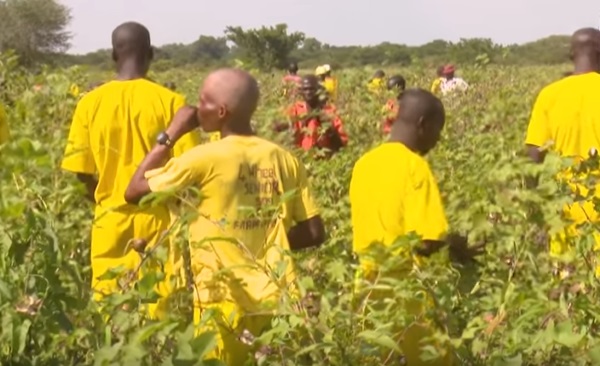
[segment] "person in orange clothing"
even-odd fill
[[[144,196],[153,192],[181,191],[190,187],[197,189],[203,199],[191,211],[198,216],[189,225],[191,268],[194,279],[194,320],[198,334],[216,330],[217,349],[205,358],[216,356],[227,365],[236,366],[244,365],[253,360],[255,346],[246,334],[258,337],[269,327],[273,316],[286,293],[293,298],[298,298],[293,260],[285,253],[319,246],[324,242],[326,234],[319,210],[311,193],[306,170],[303,163],[285,149],[256,135],[251,126],[251,121],[259,100],[259,87],[257,81],[247,72],[237,69],[220,69],[206,76],[201,89],[197,108],[187,107],[180,111],[164,133],[171,143],[155,145],[139,165],[125,193],[127,202],[136,203]],[[219,141],[201,145],[161,165],[170,155],[171,145],[199,126],[207,133],[218,131],[222,137]]]
[[[342,121],[338,114],[334,105],[328,102],[325,92],[321,86],[316,76],[312,75],[308,75],[301,80],[300,90],[303,100],[297,102],[289,108],[288,113],[291,123],[278,128],[279,131],[291,128],[294,134],[294,143],[297,147],[308,151],[317,148],[319,156],[328,157],[337,152],[343,147],[347,145],[348,137],[344,130]]]
[[[383,135],[389,135],[393,123],[396,119],[398,114],[398,100],[404,91],[406,87],[406,81],[403,76],[399,75],[394,75],[388,79],[387,86],[388,91],[392,91],[397,93],[396,98],[390,99],[384,107],[384,111],[385,117],[382,124],[381,128]]]
[[[106,295],[122,291],[117,279],[102,278],[107,271],[121,267],[127,272],[136,270],[141,260],[140,255],[131,244],[136,239],[143,239],[148,249],[163,244],[169,250],[168,241],[161,236],[170,228],[171,218],[169,209],[161,206],[142,208],[128,204],[124,198],[125,190],[139,162],[149,151],[160,134],[169,124],[179,109],[185,106],[185,98],[145,78],[153,58],[153,53],[148,29],[139,23],[129,22],[116,27],[112,35],[113,58],[116,63],[117,74],[115,80],[107,82],[84,95],[78,102],[72,121],[61,169],[77,174],[78,179],[87,187],[89,199],[94,202],[94,221],[91,232],[91,251],[92,287],[95,299],[99,300]],[[199,144],[199,135],[190,133],[174,145],[172,151],[173,156],[177,156]],[[148,309],[150,317],[161,317],[167,309],[160,306],[167,303],[162,299],[156,304],[149,304]],[[167,295],[171,289],[167,281],[163,281],[157,290],[160,295]],[[171,265],[165,262],[164,272],[169,280]]]
[[[533,107],[525,141],[530,158],[537,163],[543,163],[548,148],[563,157],[572,158],[579,163],[596,156],[600,148],[600,30],[592,28],[585,28],[574,32],[571,41],[571,56],[574,66],[573,72],[547,86],[539,93]],[[580,237],[578,226],[588,222],[594,224],[600,223],[600,219],[595,202],[600,196],[600,186],[596,187],[595,192],[589,190],[588,186],[578,183],[600,174],[599,169],[578,173],[574,172],[575,168],[561,172],[558,178],[569,185],[577,202],[565,205],[562,213],[565,219],[572,222],[550,240],[550,255],[558,260],[574,253],[576,244]],[[600,278],[600,235],[596,233],[594,246],[596,267],[596,276]],[[562,277],[568,273],[560,271]],[[561,268],[563,263],[556,266]]]
[[[284,89],[284,96],[296,97],[297,90],[302,78],[297,74],[298,70],[298,66],[296,62],[291,62],[288,68],[288,73],[283,77],[282,81]]]

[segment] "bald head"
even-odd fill
[[[151,53],[151,46],[150,33],[146,27],[136,22],[128,22],[120,25],[112,32],[112,41],[113,53],[117,61],[129,58],[147,58]]]
[[[573,60],[576,64],[584,62],[593,64],[593,70],[588,71],[597,71],[600,66],[600,30],[593,28],[584,28],[576,31],[571,38],[571,55]]]
[[[237,120],[249,120],[257,108],[259,97],[259,89],[258,84],[255,78],[247,72],[239,69],[229,68],[223,68],[210,73],[205,80],[202,89],[202,94],[218,105],[224,106],[234,122]]]
[[[398,119],[408,123],[416,123],[420,120],[428,120],[436,118],[444,120],[445,116],[445,112],[443,104],[438,98],[428,91],[421,89],[408,89],[402,93],[399,99],[399,112]]]
[[[436,145],[440,138],[445,121],[445,111],[442,102],[430,92],[422,89],[408,89],[402,93],[399,99],[399,112],[398,117],[392,126],[391,137],[391,141],[398,141],[402,142],[412,150],[423,155],[430,151]]]

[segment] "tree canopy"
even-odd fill
[[[47,60],[46,56],[68,51],[71,35],[66,29],[71,19],[70,9],[54,0],[1,0],[0,5],[0,51],[14,50],[24,64],[28,64],[42,60]]]

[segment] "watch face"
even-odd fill
[[[159,134],[157,138],[157,142],[162,145],[166,145],[169,146],[171,141],[170,140],[169,136],[164,132],[163,132]]]

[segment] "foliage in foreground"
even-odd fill
[[[557,231],[563,224],[557,211],[571,196],[551,178],[565,162],[551,157],[543,167],[532,166],[522,155],[522,141],[531,103],[541,83],[555,79],[561,70],[540,68],[469,69],[464,76],[475,87],[468,96],[447,100],[448,120],[443,140],[429,158],[445,199],[449,219],[454,229],[468,234],[472,242],[487,240],[488,251],[477,268],[455,268],[448,265],[443,254],[433,259],[427,268],[402,278],[384,276],[375,284],[394,293],[385,306],[366,315],[355,310],[359,296],[353,291],[355,260],[351,254],[351,232],[347,191],[353,163],[361,154],[382,140],[377,134],[382,100],[371,96],[361,89],[368,74],[353,70],[341,75],[339,107],[351,137],[350,147],[330,161],[316,163],[305,158],[330,236],[325,248],[297,255],[302,291],[321,294],[314,306],[288,307],[273,322],[273,329],[255,340],[258,362],[267,365],[378,365],[371,352],[373,344],[393,350],[390,322],[407,325],[414,321],[396,304],[425,291],[437,300],[429,316],[445,323],[463,365],[578,365],[599,363],[597,281],[593,279],[590,259],[591,235],[584,235],[577,247],[574,273],[559,285],[553,275],[553,266],[545,250],[545,231]],[[153,295],[151,289],[158,276],[149,272],[134,288],[106,299],[101,309],[90,301],[89,234],[92,207],[82,202],[82,190],[73,177],[58,170],[75,99],[69,93],[71,83],[88,84],[80,69],[44,72],[45,87],[39,92],[32,92],[33,76],[16,70],[4,59],[2,73],[10,72],[7,88],[12,141],[0,149],[0,252],[0,363],[4,365],[137,365],[188,365],[219,364],[199,361],[215,345],[212,333],[195,336],[190,320],[189,296],[184,289],[174,297],[170,318],[156,323],[142,318],[134,309]],[[278,93],[279,80],[260,74],[263,98],[255,123],[260,134],[282,141],[284,136],[272,136],[268,129],[272,120],[281,118],[282,100]],[[185,79],[186,71],[172,70],[153,76],[159,81],[173,79],[193,102],[198,81]],[[426,87],[429,81],[422,70],[402,70],[410,84]],[[536,191],[525,189],[526,177],[539,174],[541,184]],[[399,265],[399,259],[387,255],[386,268]],[[435,357],[428,348],[423,350],[423,357]],[[159,251],[152,254],[159,260],[165,255]],[[581,228],[591,234],[593,226]]]

